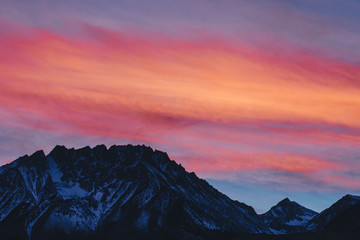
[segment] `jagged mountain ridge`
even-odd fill
[[[120,239],[165,239],[212,239],[219,235],[221,240],[230,235],[248,233],[284,234],[314,231],[318,232],[324,230],[331,233],[331,225],[338,229],[338,233],[350,239],[341,229],[356,229],[355,225],[343,228],[343,225],[349,223],[348,216],[355,220],[358,209],[353,213],[350,208],[360,202],[360,197],[347,195],[318,215],[314,212],[286,198],[273,207],[265,214],[257,215],[253,208],[243,203],[231,200],[194,174],[186,172],[182,166],[169,159],[166,153],[143,146],[113,146],[108,149],[103,144],[92,148],[68,149],[63,146],[56,146],[46,157],[43,151],[38,151],[30,156],[26,155],[0,168],[0,239]],[[259,239],[254,234],[248,239]],[[306,223],[314,215],[313,219]]]
[[[307,231],[305,227],[309,220],[310,220],[319,213],[304,207],[294,201],[290,201],[287,197],[274,206],[267,212],[261,215],[266,225],[268,226],[270,231],[275,234],[285,234],[302,232]]]
[[[79,149],[68,149],[63,146],[56,146],[46,157],[43,151],[36,152],[30,156],[24,156],[11,163],[0,168],[0,233],[6,240],[6,234],[12,234],[12,227],[19,237],[39,239],[43,236],[52,237],[62,235],[93,235],[100,232],[104,239],[111,239],[115,236],[153,231],[164,232],[168,231],[175,232],[179,235],[189,235],[201,232],[218,231],[224,232],[229,231],[237,233],[265,233],[269,231],[252,207],[232,200],[212,187],[204,180],[199,179],[195,174],[186,172],[184,168],[168,158],[167,154],[144,146],[113,146],[108,149],[102,144],[93,148],[87,147]]]

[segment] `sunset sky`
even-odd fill
[[[360,2],[355,0],[273,0],[237,0],[121,1],[69,0],[59,1],[31,0],[0,0],[0,164],[6,164],[21,156],[42,149],[47,153],[57,144],[76,148],[101,144],[144,144],[168,153],[170,157],[232,198],[253,206],[260,214],[285,197],[320,212],[345,194],[360,194]]]

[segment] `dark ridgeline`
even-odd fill
[[[335,203],[330,207],[326,209],[309,221],[307,227],[309,231],[322,231],[329,226],[327,225],[333,221],[336,221],[339,216],[345,211],[358,203],[360,203],[360,197],[351,195],[346,195]],[[359,217],[358,224],[360,221],[360,214]]]
[[[224,239],[336,239],[357,239],[359,220],[359,197],[347,195],[331,207],[319,214],[287,199],[280,202],[263,215],[257,215],[253,208],[237,201],[232,200],[192,173],[186,172],[184,168],[168,158],[167,154],[144,146],[113,146],[108,149],[103,144],[92,148],[68,149],[63,146],[56,146],[47,157],[42,150],[30,156],[24,156],[0,168],[0,239],[105,239]],[[289,235],[275,235],[280,233],[297,233]],[[355,225],[350,222],[355,220]]]
[[[186,172],[184,168],[169,159],[167,154],[144,146],[113,146],[108,149],[102,144],[94,148],[68,149],[63,146],[56,146],[47,157],[41,150],[30,156],[24,156],[0,169],[0,233],[1,239],[14,235],[24,238],[28,236],[37,239],[64,238],[65,235],[72,235],[77,239],[82,236],[103,239],[114,239],[130,237],[154,236],[168,238],[202,236],[214,236],[228,233],[262,233],[268,231],[261,219],[251,207],[230,199],[194,174]]]

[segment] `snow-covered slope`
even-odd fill
[[[318,214],[318,213],[304,207],[293,201],[290,201],[287,197],[281,201],[267,212],[261,215],[265,223],[269,228],[270,231],[274,234],[284,234],[301,232],[305,232],[305,226],[307,225],[308,221]]]
[[[63,146],[56,146],[47,157],[41,150],[30,156],[24,156],[11,163],[0,168],[0,233],[3,238],[10,237],[40,239],[40,235],[51,239],[55,233],[57,238],[71,234],[75,236],[92,236],[100,233],[110,239],[114,236],[124,236],[135,233],[162,232],[175,232],[179,235],[188,235],[214,231],[224,232],[229,231],[239,233],[262,233],[268,231],[262,220],[251,207],[230,199],[212,187],[204,180],[200,179],[193,173],[186,172],[184,168],[168,158],[167,154],[144,146],[113,146],[108,149],[102,144],[92,149],[88,147],[80,149],[68,149]]]
[[[360,197],[358,196],[350,195],[346,195],[343,197],[335,203],[328,208],[323,211],[318,215],[311,220],[306,226],[308,231],[321,231],[325,228],[326,228],[328,224],[334,220],[348,209],[353,206],[360,203]]]

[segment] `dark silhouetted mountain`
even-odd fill
[[[360,201],[354,205],[349,207],[343,212],[337,216],[325,226],[324,231],[327,232],[332,232],[341,233],[345,234],[350,237],[354,236],[358,236],[360,239]]]
[[[143,146],[113,146],[108,149],[102,144],[93,148],[68,149],[63,146],[56,146],[47,157],[43,151],[36,152],[30,156],[26,155],[0,168],[0,233],[1,239],[135,239],[193,239],[210,238],[218,235],[223,237],[227,233],[264,233],[268,231],[262,220],[255,212],[253,208],[229,198],[192,173],[186,172],[184,168],[168,158],[168,154]]]
[[[318,214],[316,212],[306,208],[293,201],[290,201],[287,197],[281,201],[267,212],[261,215],[265,223],[269,228],[270,231],[275,234],[283,234],[303,232],[305,231],[305,226],[307,225],[308,221]]]
[[[309,231],[313,231],[317,232],[322,231],[325,229],[328,224],[334,220],[348,209],[353,206],[359,203],[360,201],[360,196],[346,195],[339,200],[331,206],[323,211],[318,215],[316,216],[311,220],[309,222],[307,226],[307,230]],[[360,219],[360,214],[359,217]]]

